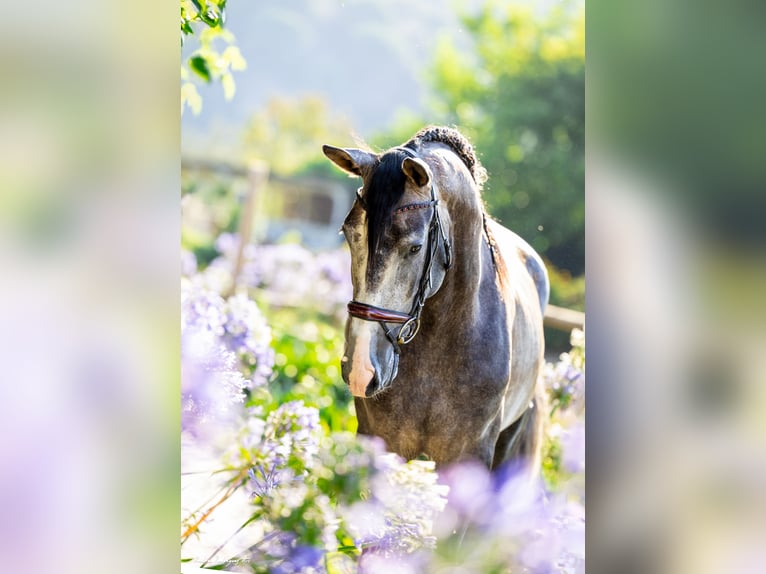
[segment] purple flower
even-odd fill
[[[216,425],[226,425],[239,413],[239,409],[232,408],[244,401],[244,389],[248,386],[248,382],[238,370],[236,357],[221,344],[212,332],[201,329],[185,329],[182,335],[181,380],[182,416],[182,429],[198,437],[202,434],[210,433]]]
[[[493,494],[491,477],[485,466],[477,462],[471,461],[449,467],[440,473],[440,480],[449,487],[448,502],[448,507],[456,512],[459,517],[463,520],[483,522],[487,515],[491,510]]]
[[[238,235],[226,232],[224,232],[217,237],[215,243],[216,250],[227,258],[232,259],[236,256],[236,253],[240,243]]]
[[[210,332],[215,336],[241,361],[241,365],[248,374],[252,374],[251,383],[254,387],[265,385],[273,370],[274,353],[271,347],[272,336],[270,328],[255,302],[249,299],[243,294],[234,295],[225,300],[218,294],[206,288],[193,279],[182,281],[182,330],[193,329]]]
[[[181,255],[181,270],[182,276],[190,277],[197,272],[197,261],[195,256],[193,252],[183,249],[182,248]]]
[[[434,519],[444,509],[447,486],[437,484],[437,477],[432,463],[420,461],[405,462],[397,456],[388,454],[379,457],[376,466],[379,470],[371,479],[371,493],[368,501],[354,505],[345,515],[347,525],[358,546],[384,556],[392,556],[411,553],[423,547],[434,547],[435,539],[432,533]]]
[[[282,466],[291,461],[307,469],[313,466],[318,453],[321,434],[318,410],[312,407],[306,407],[302,401],[292,401],[284,404],[268,415],[264,431],[264,439],[261,450],[266,460],[277,466]]]
[[[312,574],[323,571],[322,562],[325,554],[323,550],[310,545],[300,543],[295,534],[277,530],[270,534],[253,548],[251,559],[254,564],[262,564],[268,567],[268,572],[279,574]]]
[[[278,469],[275,461],[268,470],[263,464],[258,464],[249,470],[248,474],[252,488],[251,498],[256,498],[265,496],[282,483],[293,480],[293,473],[288,469]]]
[[[224,332],[224,326],[226,322],[226,315],[225,302],[220,295],[197,284],[190,280],[184,279],[181,284],[181,312],[182,332],[188,329],[206,330],[217,336],[222,336]]]
[[[299,244],[288,243],[275,245],[262,245],[248,244],[243,248],[242,259],[237,284],[249,288],[257,288],[265,294],[270,303],[280,306],[310,306],[328,314],[342,315],[345,311],[345,306],[352,293],[350,274],[350,253],[344,248],[315,254]],[[239,243],[239,236],[224,233],[216,240],[216,246],[221,255],[208,266],[206,273],[225,271],[231,282]]]
[[[225,319],[223,340],[229,349],[239,357],[245,368],[252,370],[252,382],[253,386],[265,385],[273,370],[274,362],[274,352],[271,346],[272,337],[270,328],[255,302],[243,294],[238,294],[228,298],[225,304]]]
[[[575,423],[573,426],[563,431],[561,439],[562,457],[562,461],[565,469],[572,473],[577,473],[584,472],[585,468],[585,429],[583,423]]]
[[[286,560],[275,568],[274,572],[283,572],[288,573],[301,572],[305,569],[315,569],[319,567],[321,561],[324,556],[324,551],[315,547],[306,545],[297,545],[290,553]]]

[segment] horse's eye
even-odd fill
[[[418,253],[421,250],[422,246],[423,245],[414,245],[410,248],[410,252],[414,254],[414,253]]]

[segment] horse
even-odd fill
[[[388,449],[409,460],[424,457],[436,462],[437,467],[475,458],[493,470],[513,458],[538,468],[545,417],[545,396],[539,376],[544,358],[543,315],[549,294],[548,274],[540,257],[524,240],[488,216],[480,192],[487,175],[467,138],[454,128],[430,126],[422,129],[403,145],[378,153],[366,149],[323,146],[324,155],[344,171],[363,180],[341,229],[350,248],[353,300],[349,302],[341,374],[354,397],[359,434],[382,437]]]

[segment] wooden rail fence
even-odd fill
[[[544,325],[558,330],[569,331],[575,328],[583,329],[585,322],[585,313],[579,311],[551,305],[547,305],[544,316]]]

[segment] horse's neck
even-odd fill
[[[433,296],[431,306],[427,301],[423,316],[438,329],[445,327],[460,330],[471,324],[479,317],[481,305],[480,297],[483,284],[485,294],[488,280],[494,285],[495,271],[485,236],[483,206],[471,174],[451,147],[442,143],[431,143],[423,149],[436,173],[441,173],[437,178],[438,188],[449,213],[452,233],[453,265],[447,272],[441,288],[437,294]]]
[[[488,281],[494,282],[494,267],[488,245],[485,239],[482,216],[480,212],[469,217],[452,216],[454,233],[452,242],[454,254],[453,266],[448,270],[441,288],[433,298],[432,312],[429,318],[437,328],[442,324],[449,324],[450,329],[459,330],[472,324],[478,317],[481,305],[480,297],[483,284]]]

